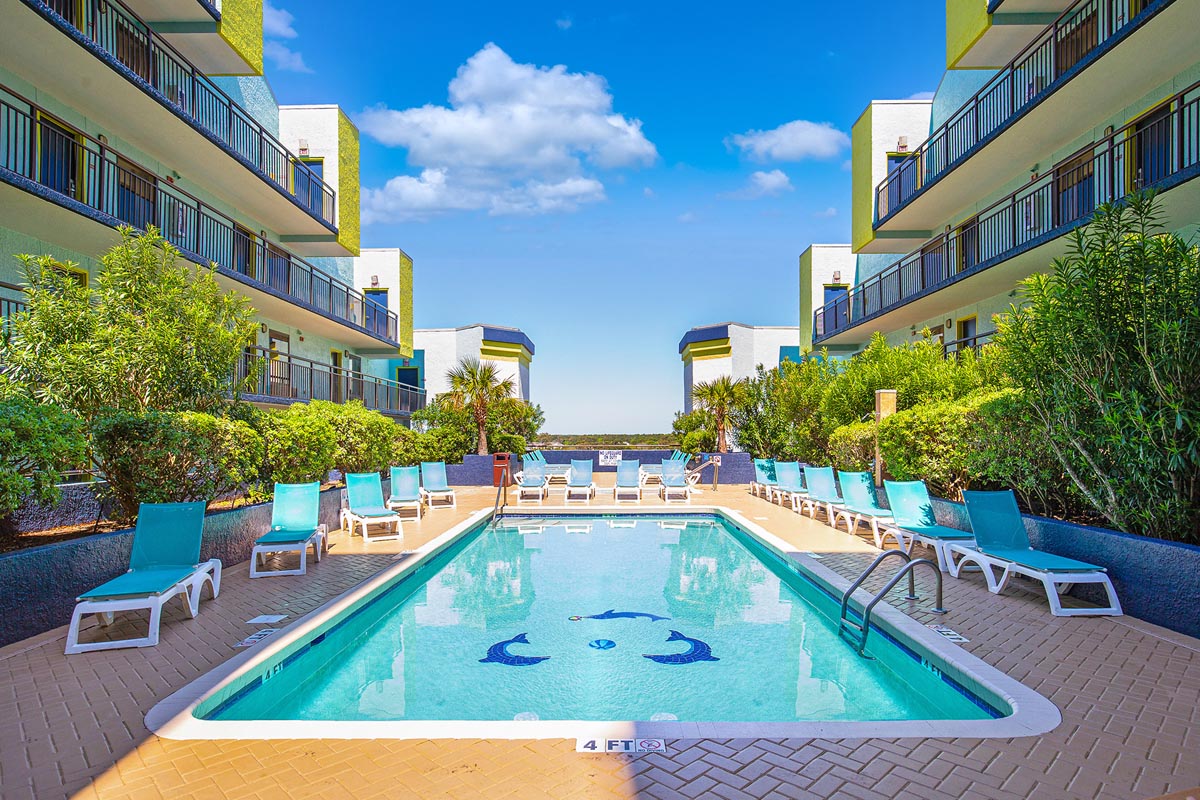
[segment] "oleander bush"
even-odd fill
[[[63,471],[84,461],[86,446],[81,425],[77,417],[53,404],[37,402],[26,396],[10,396],[0,400],[0,519],[15,511],[27,497],[46,504],[56,503],[61,498],[57,485],[61,480]]]
[[[872,468],[875,458],[876,435],[878,426],[874,421],[852,423],[838,427],[829,437],[828,448],[829,461],[836,470],[851,471],[866,471]]]
[[[424,461],[443,461],[449,463],[460,463],[466,453],[470,451],[470,444],[465,434],[458,429],[438,427],[422,432],[397,426],[393,436],[392,466],[410,466],[417,465]]]
[[[264,494],[271,492],[274,483],[288,483],[325,482],[335,465],[338,447],[337,433],[327,416],[307,404],[298,403],[282,410],[266,412],[259,417],[264,447],[264,458],[261,476]]]
[[[183,502],[203,500],[209,502],[243,490],[258,477],[264,454],[263,440],[255,430],[241,420],[197,412],[117,411],[95,419],[91,427],[94,457],[107,481],[97,488],[101,496],[114,500],[116,517],[120,522],[136,519],[139,503]]]
[[[343,404],[321,401],[311,401],[309,405],[311,412],[328,420],[336,435],[336,448],[334,456],[334,468],[344,475],[348,473],[375,472],[384,473],[390,466],[397,425],[381,413],[368,409],[357,399]]]

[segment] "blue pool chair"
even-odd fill
[[[1123,613],[1113,585],[1104,567],[1040,551],[1031,546],[1013,491],[964,491],[963,496],[975,539],[974,545],[953,543],[948,546],[951,556],[948,572],[957,578],[965,564],[973,563],[982,568],[990,593],[1000,594],[1011,575],[1024,575],[1043,583],[1052,613],[1056,616],[1094,615],[1117,616]],[[1076,583],[1098,583],[1106,590],[1109,606],[1064,609],[1058,596]],[[1000,579],[995,578],[994,568],[1003,569]]]
[[[572,459],[571,465],[564,497],[564,503],[575,501],[587,503],[595,496],[596,488],[593,479],[593,463],[591,459],[579,460]]]
[[[352,536],[360,526],[364,542],[385,539],[398,539],[402,537],[401,517],[397,512],[387,507],[383,497],[381,476],[376,472],[369,473],[353,473],[345,475],[347,507],[342,510],[343,525],[349,522],[349,531]],[[386,525],[389,529],[389,533],[370,537],[370,528]]]
[[[438,507],[456,508],[456,496],[454,490],[448,485],[445,461],[421,462],[422,494],[431,510]],[[435,506],[434,499],[449,500],[441,506]]]
[[[867,521],[870,525],[876,546],[882,548],[882,535],[879,523],[888,524],[894,522],[891,510],[879,506],[872,473],[868,472],[850,472],[838,471],[838,477],[843,497],[843,504],[833,506],[834,515],[833,522],[836,528],[841,520],[846,522],[848,533],[855,534],[861,521]],[[904,550],[904,542],[898,539],[897,543]]]
[[[548,495],[548,482],[546,474],[545,463],[537,460],[525,459],[520,480],[518,484],[518,503],[529,501],[541,504]]]
[[[676,459],[662,461],[662,477],[659,492],[664,502],[690,502],[692,487],[687,478],[685,461]]]
[[[67,655],[99,650],[154,646],[158,643],[162,608],[172,597],[182,596],[192,618],[198,614],[202,588],[208,582],[215,599],[220,591],[221,563],[218,559],[199,562],[206,502],[187,503],[141,504],[134,533],[128,571],[78,597],[68,631],[65,650]],[[150,610],[148,632],[145,637],[84,643],[78,641],[80,624],[83,617],[90,614],[99,615],[102,625],[112,624],[115,611]]]
[[[777,482],[775,470],[775,463],[773,459],[754,459],[755,478],[750,485],[751,493],[756,496],[770,497],[771,491]]]
[[[777,502],[782,506],[786,504],[795,511],[799,510],[799,506],[806,495],[806,487],[801,472],[801,468],[798,462],[781,462],[775,462],[775,474],[776,480],[769,490],[769,499],[773,502]]]
[[[320,482],[302,484],[275,484],[272,511],[271,527],[268,533],[256,540],[252,550],[249,577],[254,578],[267,576],[306,575],[307,548],[311,545],[315,559],[318,563],[327,549],[327,528],[319,522]],[[280,552],[296,552],[299,557],[299,566],[294,569],[266,569],[266,554]]]
[[[948,571],[951,557],[947,547],[952,543],[970,543],[975,538],[971,532],[940,525],[936,521],[930,497],[924,481],[909,481],[901,482],[885,480],[884,485],[893,517],[893,523],[885,527],[886,535],[890,533],[907,550],[911,551],[914,542],[934,549],[939,567],[944,572]]]
[[[614,490],[614,502],[619,503],[623,501],[639,502],[642,498],[640,460],[623,460],[617,463],[617,472]]]
[[[385,505],[390,509],[398,511],[404,509],[413,509],[417,520],[420,521],[424,504],[423,496],[420,490],[420,476],[419,467],[414,466],[406,467],[391,467],[391,493]]]
[[[818,510],[822,508],[826,511],[828,521],[833,524],[835,519],[833,507],[844,502],[837,488],[832,467],[805,467],[804,472],[807,495],[801,502],[801,510],[808,510],[814,520]]]

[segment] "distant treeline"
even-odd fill
[[[556,446],[568,449],[601,449],[633,446],[637,447],[674,449],[678,443],[678,438],[674,433],[661,433],[617,434],[559,434],[543,433],[539,435],[537,445],[545,447]]]

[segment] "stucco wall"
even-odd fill
[[[301,154],[300,140],[304,140],[308,146],[308,156],[323,159],[323,179],[325,184],[333,188],[336,194],[335,216],[338,228],[338,242],[354,255],[358,255],[360,246],[359,151],[358,131],[337,105],[286,105],[279,108],[280,142],[293,153]]]
[[[911,152],[926,139],[930,131],[931,100],[878,100],[871,103],[852,127],[852,245],[856,251],[874,239],[875,188],[887,175],[887,153],[896,150],[899,137],[908,137],[908,148]]]
[[[801,352],[812,349],[814,312],[824,304],[824,288],[827,284],[840,283],[852,286],[856,281],[856,258],[849,244],[813,244],[800,256],[799,343]],[[839,273],[838,281],[834,280],[834,272]]]

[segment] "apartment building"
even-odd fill
[[[462,359],[472,357],[495,366],[501,380],[507,379],[513,381],[514,397],[531,403],[530,372],[536,346],[521,329],[478,323],[454,328],[416,329],[413,336],[414,348],[413,358],[387,364],[398,381],[413,386],[421,387],[430,398],[451,390],[447,375]]]
[[[258,338],[247,347],[243,368],[259,360],[261,377],[246,399],[268,407],[315,399],[358,400],[402,422],[425,403],[421,391],[379,375],[371,362],[412,356],[412,260],[400,249],[360,251],[359,210],[359,131],[337,105],[279,106],[262,72],[262,0],[19,0],[0,0],[0,291],[0,316],[21,309],[19,253],[46,254],[77,265],[80,281],[94,280],[99,255],[118,241],[117,226],[155,227],[193,263],[216,265],[219,283],[246,295],[258,314]]]
[[[776,368],[785,360],[798,361],[801,350],[799,342],[800,330],[796,327],[772,326],[752,326],[737,322],[727,322],[719,324],[692,328],[679,340],[678,351],[684,366],[683,381],[683,413],[690,413],[693,409],[693,390],[696,385],[724,376],[729,376],[736,380],[755,377],[759,365],[769,369]]]
[[[1194,34],[1200,0],[949,0],[946,4],[947,69],[931,101],[873,101],[852,129],[852,242],[855,264],[850,287],[831,293],[801,324],[811,328],[812,346],[857,351],[878,331],[895,344],[928,331],[942,340],[948,353],[985,343],[994,332],[994,317],[1014,302],[1019,281],[1066,253],[1068,232],[1088,222],[1097,206],[1145,188],[1159,191],[1166,224],[1172,229],[1192,231],[1200,217],[1200,185],[1191,181],[1200,171],[1200,40]]]

